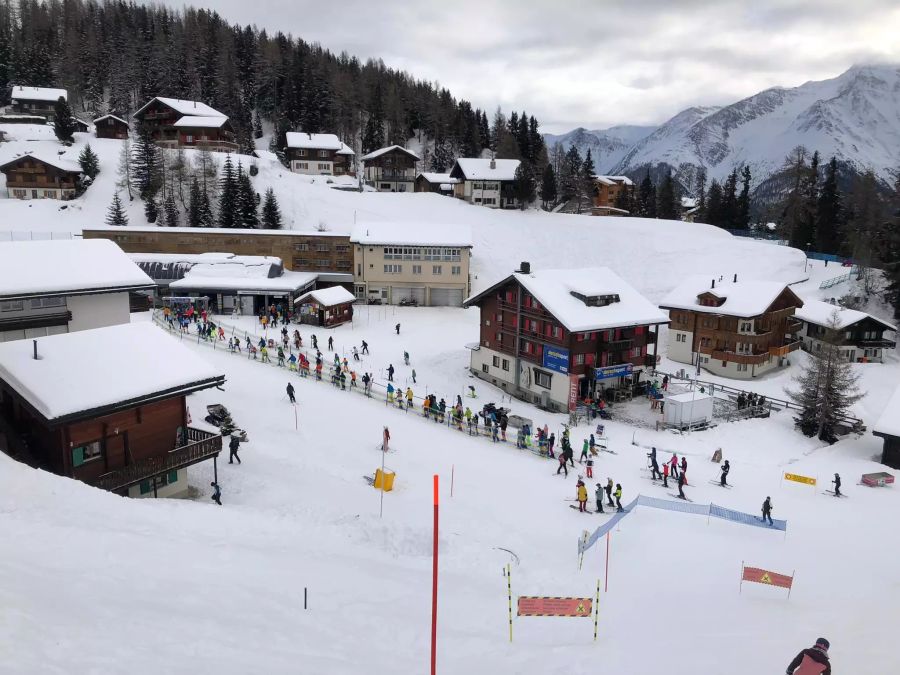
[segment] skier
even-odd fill
[[[389,366],[387,370],[388,376],[388,380],[389,382],[393,382],[393,375],[395,371],[391,363]]]
[[[589,443],[588,439],[584,439],[581,453],[579,463],[583,463],[588,458],[589,448]]]
[[[238,455],[239,444],[240,442],[239,438],[232,433],[229,443],[229,449],[230,453],[229,458],[229,464],[232,464],[235,459],[237,460],[238,464],[241,464],[241,461]]]
[[[390,435],[389,429],[385,425],[383,432],[383,437],[382,448],[381,448],[383,452],[387,452],[389,447]]]
[[[328,351],[333,351],[333,337],[329,335],[328,340]]]
[[[579,479],[576,486],[577,490],[577,500],[579,503],[579,512],[587,512],[586,506],[588,495],[586,487],[583,481]]]
[[[469,392],[469,396],[473,398],[477,398],[477,396],[475,392],[475,388],[472,384],[468,386]]]
[[[292,384],[289,382],[286,388],[287,394],[289,398],[290,403],[295,404],[295,390]]]
[[[367,341],[363,340],[361,341],[362,353],[365,354],[369,354]]]
[[[409,386],[406,391],[407,408],[411,408],[413,406],[413,402],[414,394],[412,389]]]
[[[771,514],[772,509],[771,498],[767,496],[762,506],[763,523],[768,520],[769,526],[773,525]]]
[[[369,378],[368,373],[364,373],[363,377],[361,378],[364,386],[364,391],[367,396],[368,396],[370,379]]]
[[[285,356],[283,348],[280,346],[278,346],[277,351],[277,365],[280,367],[284,367],[285,363]]]
[[[606,487],[607,498],[607,502],[610,507],[615,506],[612,499],[613,483],[612,479],[609,476]]]
[[[346,378],[347,380],[346,372],[342,371],[341,370],[339,377],[341,388],[342,390],[346,390]]]
[[[663,480],[663,487],[668,488],[669,467],[669,463],[663,463],[663,472],[662,476]]]
[[[314,349],[318,350],[318,345],[317,338],[315,334],[311,335],[312,345]]]
[[[404,351],[403,354],[404,360],[404,364],[408,366],[409,364],[409,353],[406,351]]]
[[[665,374],[663,379],[662,386],[663,391],[667,391],[669,380],[669,376]]]
[[[621,498],[623,493],[621,485],[617,483],[616,488],[614,495],[616,502],[616,508],[617,512],[623,512],[624,510],[621,504]]]
[[[400,323],[397,323],[395,327],[396,333],[398,335],[399,335],[400,329]]]
[[[840,489],[841,485],[841,479],[838,473],[834,473],[835,479],[831,482],[835,485],[834,493],[835,497],[840,497],[841,495]]]
[[[787,675],[831,675],[831,669],[828,654],[830,646],[829,640],[819,637],[813,647],[802,650],[791,662],[788,666],[786,672]]]
[[[686,481],[685,475],[683,471],[678,477],[678,482],[679,498],[686,500],[686,497],[683,491],[683,487]]]
[[[350,376],[351,380],[350,383],[351,389],[357,387],[357,376],[356,372],[351,370],[350,372]]]
[[[394,397],[394,388],[390,381],[387,385],[387,403],[393,403]]]
[[[685,483],[687,483],[686,474],[687,467],[687,463],[686,456],[683,455],[681,459],[681,474],[685,479]]]
[[[219,505],[221,505],[221,490],[219,486],[216,482],[211,482],[210,484],[213,489],[213,493],[210,498]]]
[[[651,451],[652,452],[647,455],[650,460],[651,464],[652,472],[652,479],[662,478],[662,475],[659,470],[659,467],[656,455],[656,448],[652,446]]]
[[[723,464],[721,471],[722,471],[720,483],[722,487],[727,485],[727,476],[730,470],[730,465],[729,460],[726,459]]]
[[[604,489],[601,483],[597,483],[595,493],[595,500],[598,513],[605,513],[604,510],[603,505]]]
[[[266,346],[262,346],[260,349],[261,358],[261,362],[264,363],[270,363],[270,360],[268,354],[268,350]]]
[[[559,466],[556,475],[557,475],[562,471],[564,472],[566,479],[568,475],[566,456],[564,453],[559,453]]]
[[[411,376],[413,383],[416,383],[416,372],[414,368],[413,367],[411,374]]]
[[[674,478],[678,478],[678,462],[677,453],[673,453],[672,457],[670,460],[670,475]]]
[[[592,457],[588,457],[586,461],[586,474],[588,478],[593,478],[593,470],[594,460]]]
[[[555,437],[555,433],[551,433],[548,442],[548,454],[551,458],[555,457],[554,453]]]

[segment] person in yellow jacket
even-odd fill
[[[413,398],[414,396],[413,391],[409,386],[405,392],[407,403],[407,408],[411,408],[413,405]]]
[[[588,493],[585,485],[583,481],[579,479],[577,485],[577,499],[579,503],[579,511],[586,512],[587,510],[586,506],[588,497]]]
[[[621,498],[623,493],[621,485],[617,483],[616,488],[613,494],[615,498],[616,504],[616,508],[618,512],[623,512],[624,510],[621,504]]]

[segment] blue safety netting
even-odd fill
[[[626,506],[624,512],[617,513],[608,521],[599,527],[586,539],[580,539],[578,543],[578,550],[581,555],[593,546],[596,542],[610,531],[627,515],[638,506],[642,506],[683,513],[713,517],[741,524],[787,532],[787,520],[773,519],[772,526],[762,521],[761,517],[729,509],[713,504],[697,504],[692,502],[671,500],[640,495]]]

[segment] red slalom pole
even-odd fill
[[[438,531],[439,479],[438,475],[434,475],[433,480],[434,527],[433,558],[432,612],[431,635],[431,675],[436,675],[436,635],[437,613],[438,566]]]

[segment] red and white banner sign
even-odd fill
[[[519,596],[517,616],[549,616],[572,617],[591,617],[593,604],[591,598],[561,597],[543,597]]]
[[[759,568],[751,567],[744,567],[742,574],[742,581],[746,581],[784,588],[791,589],[794,577]]]

